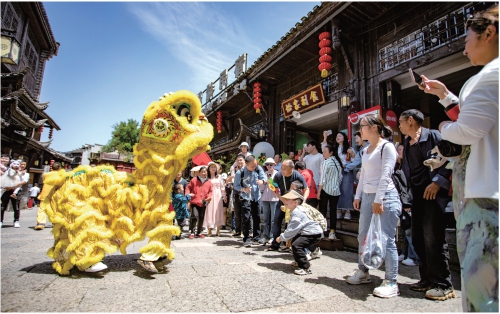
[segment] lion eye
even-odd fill
[[[168,122],[165,120],[160,118],[155,120],[154,119],[153,125],[154,133],[155,131],[156,135],[161,135],[165,134],[168,130]]]
[[[192,121],[192,116],[191,116],[189,107],[185,105],[181,105],[178,109],[177,111],[177,115],[180,117],[186,117],[189,123],[193,122]]]

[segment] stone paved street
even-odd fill
[[[130,247],[126,256],[117,253],[104,259],[110,270],[96,274],[89,274],[73,269],[70,276],[60,276],[51,268],[51,260],[45,255],[52,242],[51,227],[41,231],[34,231],[36,209],[21,211],[21,228],[12,228],[12,212],[5,212],[4,226],[1,230],[1,312],[243,312],[249,311],[256,312],[461,312],[461,298],[459,274],[452,271],[452,277],[458,297],[444,302],[424,299],[424,294],[410,291],[408,285],[418,280],[418,268],[399,265],[399,283],[401,295],[387,300],[372,296],[372,290],[381,283],[384,275],[384,268],[371,272],[372,283],[356,286],[348,285],[344,280],[356,267],[357,254],[344,251],[324,251],[322,257],[312,261],[313,275],[299,276],[293,274],[292,254],[265,251],[263,246],[244,248],[241,239],[233,239],[226,230],[221,237],[174,241],[176,258],[169,266],[169,272],[164,274],[149,274],[136,263],[138,252],[143,243],[136,243]]]

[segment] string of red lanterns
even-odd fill
[[[54,128],[50,128],[49,135],[49,139],[52,139],[53,135]]]
[[[332,59],[331,55],[332,51],[331,45],[332,43],[330,39],[332,33],[325,31],[327,32],[322,32],[319,36],[319,48],[320,46],[319,54],[320,56],[319,61],[320,63],[318,67],[319,71],[321,71],[321,77],[326,78],[328,74],[332,67],[331,63]]]
[[[222,112],[223,111],[219,110],[217,112],[216,126],[218,133],[221,133],[222,129],[222,123],[223,119]]]
[[[254,109],[256,109],[256,113],[260,113],[260,108],[262,108],[262,93],[261,84],[258,82],[257,82],[253,84],[254,89],[253,90],[253,95]]]
[[[39,133],[42,133],[44,128],[44,127],[45,126],[41,125],[38,130]]]

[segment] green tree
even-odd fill
[[[126,122],[122,121],[117,124],[113,125],[112,137],[108,142],[102,149],[103,152],[112,152],[116,150],[120,153],[131,155],[133,151],[133,146],[139,141],[140,127],[138,122],[134,119],[130,119]]]

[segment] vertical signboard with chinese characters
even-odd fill
[[[326,102],[322,86],[322,84],[320,83],[286,100],[282,101],[281,104],[285,119],[291,116],[293,111],[301,112],[306,111],[323,104]]]

